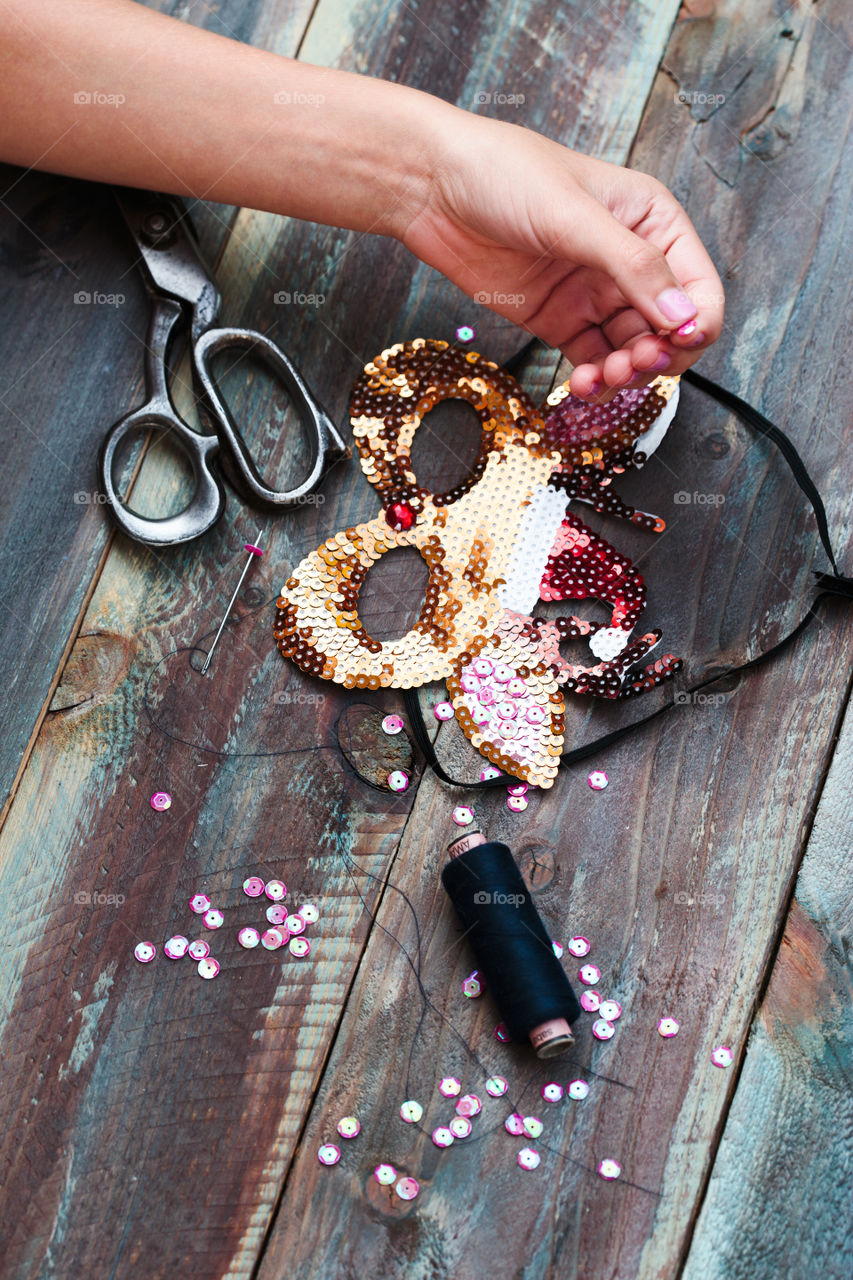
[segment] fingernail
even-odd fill
[[[677,335],[681,337],[685,337],[689,336],[695,332],[697,328],[696,320],[690,320],[680,326],[676,331]]]
[[[657,305],[666,317],[675,322],[682,322],[691,318],[697,314],[697,308],[683,291],[674,287],[670,287],[662,292],[656,299]]]
[[[590,387],[588,391],[584,393],[585,397],[597,396],[602,391],[602,385],[601,381],[596,380]]]
[[[698,331],[692,341],[687,346],[692,348],[701,344],[706,340],[704,332]]]
[[[656,360],[650,368],[651,370],[658,371],[666,369],[671,364],[671,357],[665,352],[661,352]]]

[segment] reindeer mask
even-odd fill
[[[682,664],[670,655],[632,671],[661,637],[658,630],[630,640],[645,603],[645,583],[629,561],[566,509],[573,499],[660,533],[665,522],[625,505],[611,489],[612,477],[641,464],[659,444],[673,417],[678,397],[678,378],[658,377],[649,388],[623,390],[607,405],[591,406],[570,395],[567,382],[557,387],[539,411],[511,376],[494,363],[441,341],[418,339],[393,346],[367,365],[352,390],[351,419],[363,470],[380,495],[383,508],[374,519],[331,536],[296,567],[277,602],[275,634],[281,652],[306,672],[354,688],[410,688],[445,679],[460,727],[475,747],[502,771],[539,787],[552,787],[562,751],[566,692],[615,699],[644,691],[672,675]],[[432,494],[419,485],[409,456],[413,437],[425,414],[446,397],[471,403],[481,423],[480,453],[468,480],[444,494]],[[369,636],[358,615],[359,592],[372,565],[395,547],[416,547],[430,569],[425,601],[416,625],[403,638],[383,643]],[[548,620],[533,617],[536,602],[590,597],[606,601],[613,610],[609,625],[571,616]],[[558,651],[562,639],[586,636],[595,662],[589,666],[572,665]]]

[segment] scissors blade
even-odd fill
[[[192,330],[194,339],[215,323],[220,307],[220,294],[200,254],[186,208],[177,198],[152,192],[115,187],[112,193],[138,249],[140,264],[148,286],[152,293],[177,300],[192,309]]]

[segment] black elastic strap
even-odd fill
[[[585,745],[564,752],[560,760],[561,766],[576,763],[613,745],[632,732],[648,724],[673,708],[687,703],[690,695],[729,676],[751,670],[773,659],[798,639],[817,617],[817,611],[822,602],[833,597],[853,600],[853,580],[839,574],[831,543],[824,503],[797,450],[788,437],[759,411],[738,396],[690,369],[681,378],[722,403],[754,430],[775,444],[787,462],[795,479],[812,506],[822,544],[833,569],[833,574],[816,573],[819,592],[803,618],[791,632],[770,648],[743,663],[716,673],[685,690],[677,697],[646,716],[600,737]],[[452,778],[439,762],[424,720],[416,689],[404,690],[404,700],[415,740],[427,762],[439,778],[447,784],[472,789],[486,789],[506,785],[506,776],[468,783]]]

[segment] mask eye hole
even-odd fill
[[[413,757],[412,745],[406,731],[390,735],[383,730],[382,722],[387,712],[375,706],[364,703],[351,703],[346,707],[337,721],[336,734],[342,755],[361,781],[375,789],[393,794],[395,789],[389,782],[394,774],[404,773],[409,782],[405,790],[413,790],[417,780]]]
[[[379,642],[394,641],[408,634],[417,622],[425,604],[430,569],[419,552],[415,547],[399,547],[387,551],[369,569],[358,597],[358,616],[368,635]]]
[[[482,427],[480,419],[472,404],[463,399],[449,398],[439,402],[423,417],[414,435],[411,451],[412,468],[420,486],[438,497],[446,495],[470,479],[482,448]]]

